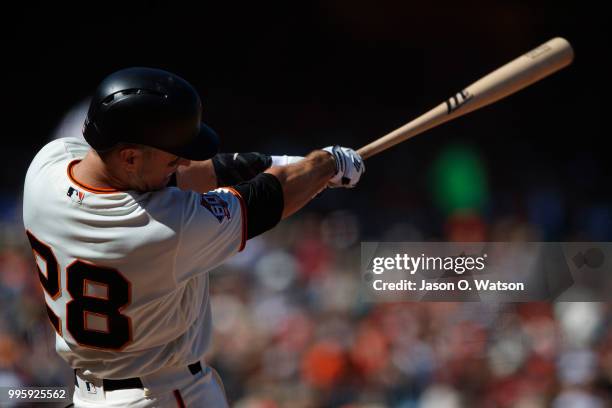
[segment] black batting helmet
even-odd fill
[[[219,141],[217,134],[209,127],[201,122],[202,105],[197,92],[187,81],[172,73],[158,69],[139,67],[122,69],[106,77],[98,87],[92,99],[83,129],[84,137],[91,147],[98,151],[105,151],[120,143],[133,143],[154,147],[190,160],[205,160],[214,156],[217,152]]]

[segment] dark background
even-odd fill
[[[476,1],[439,3],[388,1],[285,2],[281,4],[213,2],[196,4],[161,1],[105,2],[74,6],[53,4],[24,5],[2,15],[2,73],[4,141],[4,171],[0,172],[1,190],[8,194],[19,190],[30,159],[44,143],[67,109],[90,94],[104,76],[120,68],[139,65],[168,69],[194,83],[204,100],[205,118],[222,136],[222,150],[299,154],[334,143],[358,148],[419,115],[492,70],[553,37],[562,35],[573,44],[576,56],[574,65],[503,101],[442,126],[369,160],[367,174],[357,195],[369,205],[392,193],[402,206],[429,206],[427,167],[443,147],[451,143],[465,143],[481,155],[493,193],[507,198],[543,186],[552,186],[566,200],[564,224],[576,223],[573,210],[590,204],[610,201],[610,171],[605,126],[608,41],[603,11],[580,2],[567,3],[522,1],[504,2]],[[332,198],[314,206],[346,206],[347,195],[333,194]]]

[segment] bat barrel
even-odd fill
[[[458,109],[449,114],[453,117],[457,117],[497,101],[526,87],[546,77],[567,66],[573,61],[574,55],[573,49],[568,41],[560,37],[556,37],[499,68],[470,85],[463,91],[476,99],[471,103],[466,103],[462,109]]]
[[[556,37],[488,74],[436,107],[403,126],[361,148],[357,152],[365,159],[436,126],[497,101],[530,85],[570,64],[574,57],[574,52],[569,42],[562,37]]]

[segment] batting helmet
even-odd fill
[[[98,151],[105,151],[120,143],[133,143],[154,147],[190,160],[205,160],[214,156],[217,152],[219,141],[217,134],[209,127],[201,122],[202,105],[197,92],[187,81],[172,73],[158,69],[135,67],[121,70],[106,77],[98,87],[92,99],[83,129],[84,137],[91,147]]]

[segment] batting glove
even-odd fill
[[[357,152],[350,148],[342,147],[337,145],[325,147],[323,150],[331,154],[334,158],[336,166],[336,173],[330,180],[328,183],[328,187],[335,188],[337,187],[352,188],[357,184],[361,177],[365,172],[365,165],[363,160]]]

